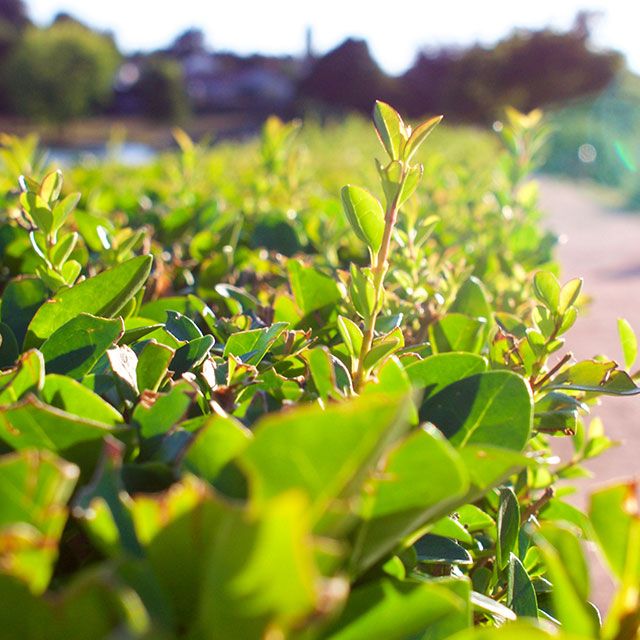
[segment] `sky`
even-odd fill
[[[632,69],[640,73],[640,39],[637,34],[640,11],[637,0],[578,1],[572,0],[440,0],[391,0],[237,0],[217,2],[209,0],[108,0],[25,0],[31,19],[44,26],[59,12],[66,11],[98,29],[112,31],[122,51],[148,50],[168,45],[178,34],[191,27],[202,28],[213,50],[230,50],[239,53],[297,54],[304,50],[306,28],[312,27],[314,52],[321,54],[336,46],[348,36],[361,37],[368,41],[373,55],[384,70],[390,73],[401,73],[411,65],[418,49],[443,45],[490,44],[509,34],[516,27],[569,29],[578,10],[600,11],[603,15],[595,22],[594,39],[595,46],[620,50],[626,55]]]

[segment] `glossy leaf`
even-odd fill
[[[458,313],[448,313],[447,315],[429,326],[429,337],[434,353],[440,353],[458,351],[477,353],[481,349],[487,325],[486,319],[480,318],[474,318]]]
[[[246,364],[256,365],[260,363],[267,353],[268,350],[287,327],[288,323],[283,322],[273,324],[271,327],[238,332],[231,335],[226,343],[223,355],[227,357],[231,355],[241,359]]]
[[[496,548],[497,554],[497,562],[500,569],[504,569],[510,561],[510,554],[516,550],[520,528],[520,512],[518,500],[513,490],[509,487],[504,487],[500,490],[498,511],[496,524],[498,536]]]
[[[375,104],[373,111],[373,118],[376,131],[381,142],[389,156],[393,160],[398,160],[406,138],[406,129],[401,117],[395,109],[386,103],[378,100]]]
[[[25,342],[26,348],[40,345],[58,329],[81,313],[85,313],[108,318],[114,316],[137,292],[145,282],[150,272],[152,261],[152,256],[140,256],[99,274],[67,289],[60,290],[55,297],[48,301],[39,308],[29,325]]]
[[[214,336],[209,335],[205,335],[201,337],[193,340],[177,349],[171,361],[169,368],[178,376],[201,365],[209,354],[215,342]]]
[[[537,618],[538,616],[538,608],[535,590],[531,581],[523,565],[516,555],[512,553],[509,560],[508,594],[507,598],[508,604],[513,611],[519,616]]]
[[[44,380],[44,385],[41,392],[41,398],[49,405],[70,414],[89,417],[93,420],[111,426],[115,426],[124,422],[123,418],[113,406],[79,382],[69,377],[55,374],[47,374]]]
[[[385,228],[385,214],[381,204],[371,193],[357,186],[349,185],[342,188],[341,195],[344,210],[354,232],[371,250],[376,255],[379,251],[381,246]]]
[[[413,156],[425,140],[433,130],[442,120],[443,116],[435,116],[416,127],[410,136],[405,146],[403,153],[405,161],[410,162]]]
[[[636,336],[630,324],[624,318],[618,318],[618,331],[626,368],[631,369],[635,362],[638,354],[638,345]]]
[[[167,375],[169,367],[175,353],[175,351],[169,347],[152,340],[147,342],[138,356],[136,368],[136,379],[138,388],[141,393],[146,390],[153,391],[157,391]]]
[[[532,428],[533,404],[530,389],[521,377],[511,372],[503,371],[490,371],[471,376],[453,383],[431,396],[423,403],[420,413],[421,419],[431,421],[458,447],[474,444],[500,445],[505,448],[519,451],[523,449],[529,437]]]
[[[64,374],[72,378],[79,379],[89,372],[100,358],[124,334],[124,324],[121,318],[113,319],[106,319],[83,313],[67,322],[53,333],[41,346],[40,350],[43,355],[48,373]]]

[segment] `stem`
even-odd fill
[[[403,167],[398,189],[385,214],[385,227],[380,249],[372,261],[372,267],[375,303],[374,308],[366,324],[354,379],[354,385],[356,392],[360,390],[365,380],[365,372],[364,361],[372,346],[376,321],[380,311],[381,299],[384,288],[384,280],[388,267],[388,259],[393,229],[397,220],[399,197],[403,190],[406,177],[406,170],[403,164]]]

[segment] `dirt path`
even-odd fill
[[[631,214],[607,210],[589,190],[578,185],[542,179],[540,183],[541,208],[546,214],[548,227],[561,236],[562,241],[556,253],[562,267],[562,281],[579,276],[584,278],[584,291],[593,298],[593,302],[583,313],[567,337],[567,348],[579,359],[589,358],[600,353],[620,362],[622,358],[617,331],[617,317],[625,317],[640,337],[640,213]],[[603,419],[608,436],[622,443],[586,465],[595,474],[592,479],[581,481],[575,503],[582,507],[586,505],[588,493],[594,488],[621,478],[640,477],[640,396],[626,398],[606,398],[592,412]],[[611,583],[596,562],[593,578],[594,600],[603,610],[611,592]]]

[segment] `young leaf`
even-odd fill
[[[358,325],[349,319],[343,316],[338,316],[337,324],[341,336],[351,357],[356,358],[359,356],[362,345],[363,335]]]
[[[629,370],[634,364],[636,360],[638,352],[638,345],[636,336],[631,326],[627,320],[619,317],[618,322],[618,330],[626,368]]]
[[[225,346],[223,354],[226,358],[231,355],[241,359],[244,363],[256,366],[260,363],[267,353],[269,349],[287,327],[289,323],[281,322],[274,324],[270,327],[239,332],[232,334],[229,338]]]
[[[406,144],[403,153],[405,162],[410,162],[416,152],[428,136],[444,117],[440,115],[428,120],[420,125],[413,131]]]
[[[497,530],[498,536],[496,546],[496,557],[499,569],[504,569],[509,562],[510,556],[516,549],[520,527],[520,511],[518,501],[513,490],[509,487],[503,487],[500,491],[500,495],[497,519]]]
[[[373,118],[376,131],[381,142],[391,159],[396,160],[400,158],[401,150],[407,135],[405,126],[402,119],[395,109],[389,105],[380,101],[376,101],[373,112]]]
[[[56,204],[52,211],[52,231],[54,232],[60,229],[69,215],[76,207],[80,200],[81,194],[79,193],[72,193]]]
[[[557,312],[559,308],[561,288],[557,278],[550,272],[540,271],[535,274],[533,283],[534,287],[534,292],[537,298],[553,313]]]
[[[341,196],[344,209],[348,219],[354,231],[359,238],[364,241],[374,254],[377,254],[381,247],[385,226],[385,215],[381,204],[374,196],[364,189],[351,185],[346,185],[341,192]]]
[[[559,307],[558,309],[559,313],[564,314],[576,301],[581,291],[583,282],[582,278],[575,278],[566,283],[561,289],[559,297]]]

